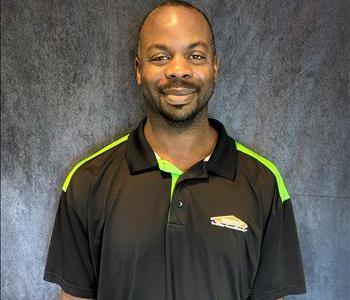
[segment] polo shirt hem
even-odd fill
[[[57,284],[61,287],[64,292],[70,295],[75,297],[86,298],[95,298],[96,296],[96,291],[90,288],[88,288],[78,287],[66,282],[61,276],[55,273],[50,272],[46,272],[45,271],[43,280],[53,283]]]
[[[251,295],[250,294],[249,300],[275,300],[275,299],[289,295],[296,294],[302,294],[306,293],[306,285],[304,284],[299,284],[301,285],[286,286],[278,289],[258,292]]]

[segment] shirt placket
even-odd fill
[[[169,207],[167,220],[167,224],[165,230],[165,260],[166,264],[167,300],[181,299],[183,295],[184,291],[181,291],[182,284],[180,283],[182,279],[177,276],[178,272],[187,267],[183,265],[183,259],[182,254],[185,241],[186,215],[186,201],[183,199],[185,191],[185,181],[197,178],[206,178],[208,177],[206,169],[203,163],[194,167],[185,173],[167,161],[157,157],[159,169],[171,175],[171,183],[169,199]]]
[[[171,266],[174,264],[172,255],[171,251],[174,251],[171,246],[173,244],[171,240],[175,238],[172,235],[173,232],[169,232],[169,226],[172,208],[173,204],[172,202],[173,196],[177,181],[183,173],[182,171],[172,164],[167,161],[162,159],[158,155],[157,157],[158,165],[160,170],[167,173],[171,174],[171,182],[169,200],[169,206],[167,218],[167,223],[165,231],[165,260],[166,264],[165,268],[166,276],[166,299],[170,300],[174,299],[173,291],[172,276],[172,270],[173,270]],[[174,232],[178,235],[179,233]]]

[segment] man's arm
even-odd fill
[[[80,196],[87,199],[86,193],[89,193],[89,188],[86,188],[87,192],[80,192],[72,189],[69,185],[66,191],[62,191],[56,215],[47,258],[44,275],[44,280],[57,284],[67,293],[62,293],[56,297],[61,300],[90,299],[96,298],[97,290],[93,287],[97,286],[93,262],[96,258],[95,253],[97,253],[96,248],[90,247],[88,230],[86,217],[87,213],[86,206]],[[81,185],[80,181],[87,185],[87,181],[86,176],[80,180],[81,176],[77,178],[78,183],[74,184],[75,187]],[[72,177],[72,181],[77,180]],[[94,252],[90,251],[94,248]]]
[[[72,296],[66,293],[62,290],[61,291],[59,300],[92,300],[94,299],[81,298]]]

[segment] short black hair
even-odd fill
[[[216,48],[214,35],[211,23],[209,19],[205,13],[195,6],[187,2],[178,0],[180,1],[165,1],[159,4],[150,11],[147,14],[143,19],[141,23],[138,31],[137,46],[137,55],[139,55],[140,43],[140,39],[141,31],[143,27],[145,22],[151,13],[157,9],[161,7],[168,6],[180,6],[193,9],[200,13],[205,19],[209,27],[211,35],[211,45],[213,49],[214,57],[216,54]]]

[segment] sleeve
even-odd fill
[[[75,207],[71,202],[67,200],[69,194],[63,191],[60,199],[55,221],[48,253],[44,275],[44,280],[58,284],[67,293],[75,297],[90,298],[96,298],[96,280],[94,274],[89,247],[89,242],[87,226],[87,220],[85,220],[84,214]]]
[[[275,185],[272,204],[265,227],[261,248],[261,252],[259,265],[249,300],[271,300],[291,294],[299,294],[306,293],[306,286],[298,238],[293,209],[291,199],[281,200],[277,185]]]

